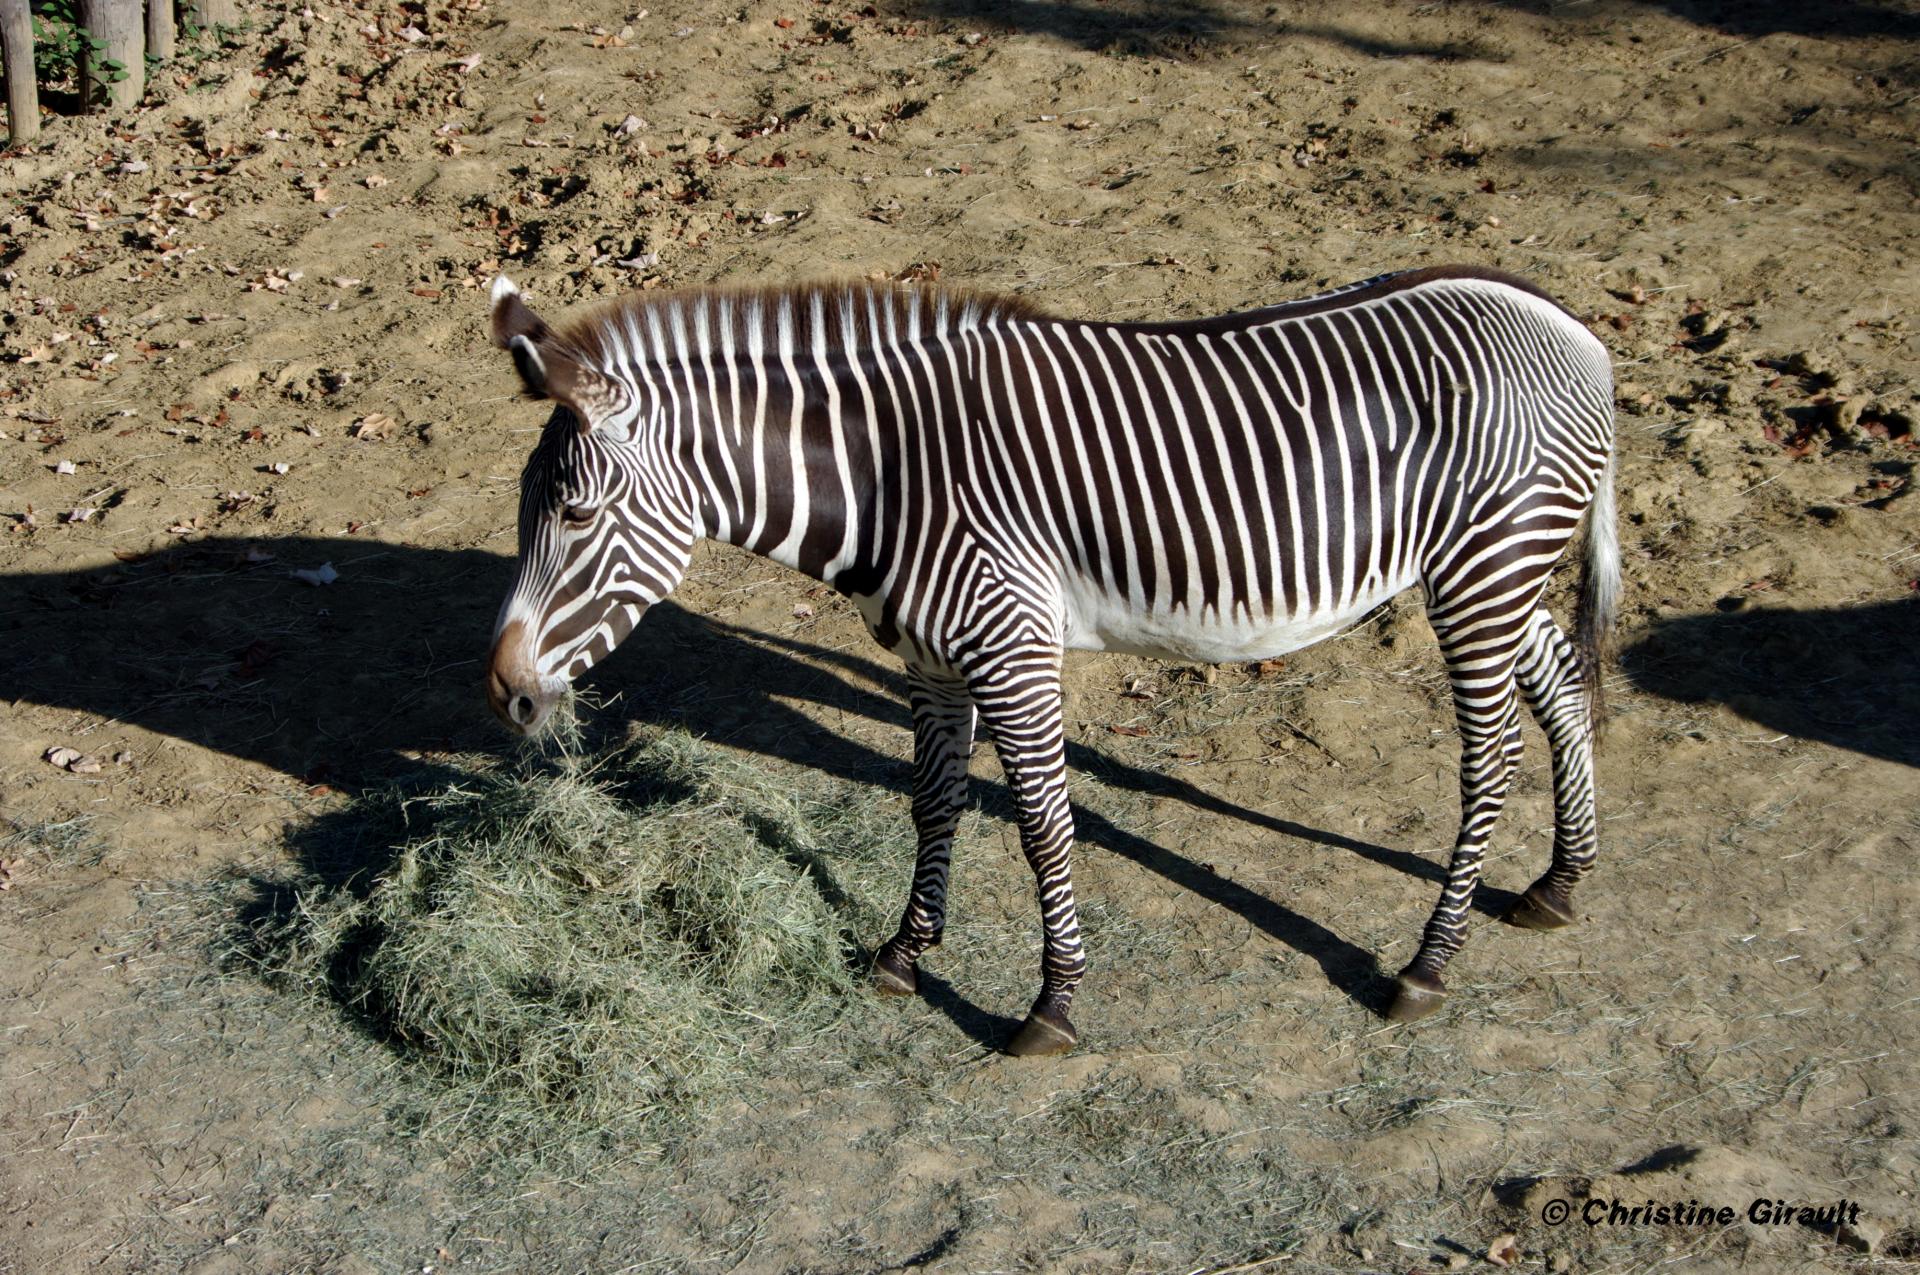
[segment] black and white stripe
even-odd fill
[[[941,938],[949,856],[976,712],[996,747],[1014,793],[1023,845],[1037,877],[1045,931],[1044,989],[1015,1049],[1036,1053],[1072,1044],[1067,1010],[1084,968],[1069,868],[1072,822],[1065,790],[1060,665],[1064,648],[1111,649],[1204,662],[1268,658],[1334,634],[1401,590],[1423,585],[1452,684],[1462,739],[1462,823],[1446,887],[1395,998],[1395,1017],[1415,1017],[1440,1003],[1442,969],[1460,945],[1481,859],[1519,756],[1522,703],[1544,726],[1553,757],[1557,833],[1552,863],[1511,918],[1541,928],[1570,921],[1569,893],[1595,855],[1592,735],[1597,654],[1613,613],[1619,575],[1611,492],[1611,371],[1602,345],[1572,316],[1529,284],[1491,271],[1437,269],[1387,276],[1285,306],[1185,323],[1115,324],[1059,320],[1003,298],[872,286],[636,297],[551,330],[504,279],[495,284],[494,327],[533,391],[560,404],[526,471],[521,508],[521,570],[498,627],[492,678],[495,707],[519,729],[535,729],[549,702],[677,584],[696,538],[729,540],[830,583],[856,600],[877,640],[906,660],[912,688],[919,862],[904,920],[877,960],[882,984],[912,990],[918,957]],[[1540,605],[1549,574],[1584,516],[1591,520],[1577,645]]]

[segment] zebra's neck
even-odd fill
[[[966,335],[1012,311],[1011,304],[934,291],[850,287],[805,289],[762,294],[698,294],[612,310],[597,321],[599,356],[634,382],[672,430],[697,534],[744,547],[823,580],[860,591],[859,579],[890,560],[904,529],[897,469],[911,457],[922,467],[936,462],[908,438],[909,431],[935,430],[958,415]]]

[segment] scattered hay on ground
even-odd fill
[[[91,817],[81,816],[64,820],[23,823],[0,817],[0,863],[19,865],[34,863],[44,866],[67,868],[95,866],[105,857],[106,847],[97,835]],[[0,872],[0,880],[5,878],[6,872]]]
[[[235,954],[274,983],[338,1003],[406,1057],[432,1065],[423,1121],[522,1148],[560,1148],[588,1133],[603,1146],[670,1134],[717,1097],[771,1073],[788,1044],[833,1026],[856,995],[861,976],[853,936],[877,929],[875,867],[911,859],[902,822],[858,791],[747,762],[675,731],[602,754],[501,769],[464,768],[456,781],[427,795],[391,792],[362,799],[369,822],[404,821],[390,866],[355,880],[310,878],[242,935]]]

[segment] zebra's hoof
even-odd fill
[[[1388,1021],[1400,1023],[1412,1022],[1428,1016],[1444,1004],[1447,993],[1440,979],[1404,971],[1395,978],[1396,992],[1386,1012]]]
[[[1007,1054],[1018,1057],[1034,1057],[1059,1055],[1069,1052],[1077,1043],[1077,1032],[1064,1015],[1036,1013],[1030,1014],[1007,1047]]]
[[[1542,931],[1564,928],[1575,923],[1576,917],[1563,900],[1554,898],[1537,884],[1530,887],[1504,916],[1505,922],[1518,927]]]
[[[917,993],[917,971],[915,965],[896,954],[891,948],[883,947],[874,960],[871,977],[875,990],[885,995],[911,996]]]

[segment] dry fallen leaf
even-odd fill
[[[290,573],[293,578],[313,586],[318,587],[332,584],[340,577],[330,561],[317,568],[305,569],[296,569]]]
[[[1496,1238],[1489,1247],[1486,1257],[1489,1262],[1497,1266],[1506,1267],[1516,1264],[1522,1258],[1517,1243],[1517,1236],[1512,1233],[1504,1233]]]
[[[69,747],[55,746],[48,748],[42,758],[51,764],[76,774],[93,774],[102,771],[102,763],[96,758]]]
[[[64,522],[71,523],[84,523],[90,520],[98,511],[93,507],[76,507],[61,516]]]
[[[76,465],[70,460],[60,460],[54,467],[54,473],[62,475],[70,475],[76,473]]]
[[[374,441],[382,440],[390,434],[395,424],[394,419],[384,413],[374,412],[368,414],[354,423],[350,430],[352,436],[359,439]]]
[[[304,275],[302,271],[274,269],[248,282],[248,291],[257,292],[262,290],[284,295],[289,285],[302,279]]]

